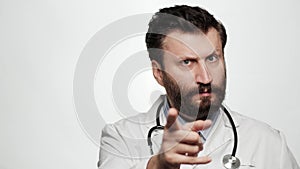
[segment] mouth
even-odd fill
[[[199,93],[200,97],[206,97],[211,96],[212,90],[211,92],[211,87],[204,87],[206,88],[201,88],[199,89]]]
[[[212,89],[210,85],[206,85],[208,86],[200,86],[197,90],[193,90],[187,95],[189,96],[193,98],[193,99],[201,102],[201,101],[206,100],[211,98],[213,94]]]
[[[203,92],[196,94],[192,97],[194,97],[194,99],[201,101],[206,100],[212,97],[212,93],[210,92]]]
[[[199,93],[200,97],[207,97],[211,96],[211,93],[209,92],[202,92],[204,93]]]

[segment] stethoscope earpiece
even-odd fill
[[[230,155],[232,154],[228,154],[224,156],[223,159],[223,164],[226,169],[238,169],[240,166],[240,161],[237,157]]]

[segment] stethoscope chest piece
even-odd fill
[[[236,157],[235,157],[230,154],[228,154],[224,156],[223,159],[223,164],[226,169],[238,169],[240,166],[240,160]]]

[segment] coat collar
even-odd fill
[[[231,110],[226,106],[225,107],[229,112],[234,122],[236,128],[238,128],[240,125],[241,118],[240,117],[237,113]],[[225,127],[233,128],[232,127],[232,125],[229,120],[227,116],[224,111],[225,110],[221,110],[221,114],[223,115],[223,119]]]
[[[161,125],[163,125],[166,123],[163,123],[165,119],[163,115],[163,110],[162,108],[159,110],[158,109],[159,105],[163,102],[164,102],[164,101],[166,97],[165,95],[161,95],[155,102],[148,112],[147,111],[146,117],[146,121],[150,123],[146,123],[148,124],[146,125],[148,129],[149,129],[154,126],[156,125],[157,113],[157,111],[159,111],[159,121],[160,119]]]

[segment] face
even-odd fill
[[[160,84],[165,87],[170,105],[180,111],[179,112],[181,117],[188,121],[192,121],[196,119],[206,119],[209,112],[218,110],[225,96],[226,82],[225,64],[223,55],[221,39],[217,31],[212,27],[205,35],[201,33],[183,33],[179,31],[175,31],[168,34],[163,43],[164,56],[163,57],[164,69],[159,72],[154,72],[154,75]]]

